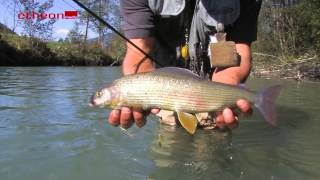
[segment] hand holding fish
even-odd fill
[[[152,114],[156,114],[161,110],[157,109],[152,109],[150,112],[144,111],[141,109],[133,109],[126,107],[122,107],[121,109],[117,110],[112,110],[108,118],[109,125],[110,124],[114,126],[119,126],[119,125],[124,128],[129,128],[135,123],[137,127],[142,127],[145,125],[146,121],[146,115],[147,115],[151,112]],[[226,127],[230,128],[234,128],[237,127],[238,123],[238,115],[237,115],[229,108],[225,108],[222,112],[218,112],[216,118],[216,122],[218,127],[222,128]],[[251,108],[250,103],[245,100],[241,99],[237,101],[237,107],[242,113],[247,114],[251,114]]]
[[[226,84],[237,85],[241,82],[241,79],[243,79],[249,74],[248,69],[244,68],[244,70],[236,67],[232,67],[230,68],[221,70],[217,69],[214,73],[212,79],[213,81],[222,83]],[[223,111],[216,113],[216,118],[215,118],[217,126],[221,128],[223,128],[227,126],[229,128],[234,128],[238,126],[238,116],[233,110],[229,108],[225,108]],[[250,115],[252,112],[251,106],[249,102],[247,100],[243,99],[239,99],[236,103],[237,108],[245,115]],[[243,56],[245,55],[242,52]],[[244,75],[239,75],[239,74],[243,74]]]
[[[254,105],[260,110],[266,121],[275,126],[276,121],[274,107],[274,102],[280,91],[281,87],[277,85],[269,87],[260,92],[256,93],[242,87],[216,82],[215,83],[202,79],[188,70],[179,68],[168,67],[155,70],[151,72],[128,75],[115,81],[109,86],[97,92],[91,99],[91,106],[109,107],[116,110],[111,113],[111,122],[114,124],[120,124],[126,128],[136,119],[138,125],[144,124],[142,111],[136,110],[138,108],[146,110],[157,108],[175,111],[181,124],[189,133],[194,134],[198,123],[198,121],[195,115],[202,112],[216,112],[223,111],[219,123],[223,122],[229,126],[237,122],[235,117],[231,109],[224,109],[227,107],[231,108],[239,106],[239,109],[244,112],[249,111],[250,107],[246,102],[247,101]],[[245,99],[246,101],[239,102],[239,99]],[[129,109],[123,107],[131,107],[133,111]]]
[[[151,112],[151,113],[155,114],[159,112],[159,109],[151,109],[151,111],[150,112],[146,111],[144,111],[141,109],[136,108],[122,107],[121,109],[117,110],[112,110],[109,116],[108,121],[111,125],[116,126],[121,125],[121,127],[126,128],[127,128],[131,127],[134,122],[138,127],[141,127],[145,125],[146,121],[145,117]]]
[[[92,100],[91,105],[96,106],[109,107],[114,109],[109,116],[109,122],[113,125],[120,125],[125,128],[129,128],[134,122],[140,127],[145,124],[145,116],[149,113],[143,113],[142,109],[149,110],[155,107],[176,112],[181,125],[190,133],[194,133],[198,123],[195,114],[203,112],[217,112],[216,122],[219,127],[227,127],[232,128],[236,126],[238,122],[238,117],[232,108],[237,107],[243,113],[251,113],[251,104],[259,109],[266,121],[275,126],[276,122],[274,108],[274,102],[281,89],[281,86],[272,86],[258,93],[236,86],[241,82],[245,80],[250,71],[251,64],[250,47],[246,44],[237,44],[236,47],[238,52],[241,57],[241,63],[239,67],[233,67],[222,69],[216,69],[212,79],[215,83],[201,80],[198,76],[187,70],[176,68],[165,68],[154,70],[151,60],[141,61],[145,57],[142,54],[135,52],[128,46],[127,53],[123,65],[123,73],[128,76],[115,81],[110,87],[107,87],[97,93]],[[147,53],[151,51],[152,40],[136,39],[134,42],[145,49]],[[148,72],[153,70],[153,72],[138,74],[134,73],[141,72]],[[139,69],[137,69],[137,64],[139,64]]]
[[[149,113],[156,114],[161,110],[157,109],[151,109],[151,111],[143,111],[142,109],[136,108],[123,107],[120,109],[112,110],[108,118],[109,124],[116,126],[120,126],[124,128],[130,128],[134,122],[137,127],[143,127],[146,123],[146,117]],[[238,126],[238,115],[234,113],[232,109],[226,107],[224,110],[216,113],[215,121],[218,127],[221,128],[227,127],[232,129]],[[237,85],[240,81],[232,81],[235,79],[229,79],[225,77],[230,77],[231,71],[227,75],[222,72],[216,73],[213,76],[213,80],[221,83]],[[236,104],[238,109],[244,114],[251,114],[252,111],[250,103],[247,100],[239,99]],[[134,73],[132,72],[125,72],[128,73]]]
[[[237,127],[239,122],[238,115],[232,111],[233,110],[229,108],[225,108],[222,112],[218,112],[216,117],[215,120],[218,127],[221,128],[227,127],[231,129]],[[252,111],[251,106],[249,102],[243,99],[239,99],[236,103],[237,107],[242,113],[246,115],[250,115]]]

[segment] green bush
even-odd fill
[[[104,52],[97,44],[87,45],[77,44],[65,42],[49,42],[47,43],[35,38],[30,38],[13,34],[3,33],[3,31],[0,35],[0,49],[1,47],[0,58],[1,58],[0,65],[19,65],[28,66],[51,65],[58,65],[73,66],[80,65],[78,66],[93,65],[101,66],[104,65],[110,65],[114,60]]]

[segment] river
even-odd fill
[[[193,179],[254,179],[267,180],[288,179],[292,180],[311,179],[320,179],[320,104],[319,99],[320,83],[310,82],[298,82],[290,80],[249,79],[248,83],[249,89],[258,90],[272,84],[282,84],[284,88],[277,102],[278,122],[277,127],[272,127],[264,121],[256,110],[251,117],[241,117],[239,127],[231,132],[223,132],[198,130],[194,136],[190,135],[182,128],[174,129],[165,125],[161,125],[155,117],[150,116],[146,125],[142,128],[133,127],[126,132],[111,126],[106,121],[109,110],[88,107],[89,97],[92,93],[121,76],[119,68],[99,67],[0,67],[0,174],[1,180],[13,179],[34,180],[59,180],[63,179],[74,180],[82,180],[109,179],[116,180],[131,179],[135,180],[148,179],[182,180]]]

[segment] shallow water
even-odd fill
[[[156,118],[150,116],[146,126],[141,129],[134,127],[129,130],[130,137],[122,131],[107,124],[105,120],[110,110],[90,108],[87,104],[89,96],[96,90],[120,76],[119,68],[85,67],[0,67],[0,176],[2,180],[11,179],[33,180],[38,179],[69,179],[83,180],[92,179],[192,179],[289,179],[320,179],[320,122],[319,83],[282,80],[250,79],[248,84],[251,89],[258,90],[271,84],[283,84],[284,88],[277,103],[278,117],[278,127],[272,127],[262,120],[260,114],[256,111],[250,119],[242,117],[240,126],[232,132],[220,132],[199,130],[193,137],[181,128],[174,129],[164,125],[160,125]]]

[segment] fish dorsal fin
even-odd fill
[[[185,76],[190,78],[199,79],[200,81],[201,77],[189,70],[184,68],[172,67],[163,67],[165,68],[160,68],[154,71],[156,73],[164,73],[178,75]]]
[[[194,134],[197,126],[198,122],[197,118],[193,115],[189,113],[177,111],[178,118],[180,123],[190,134]]]

